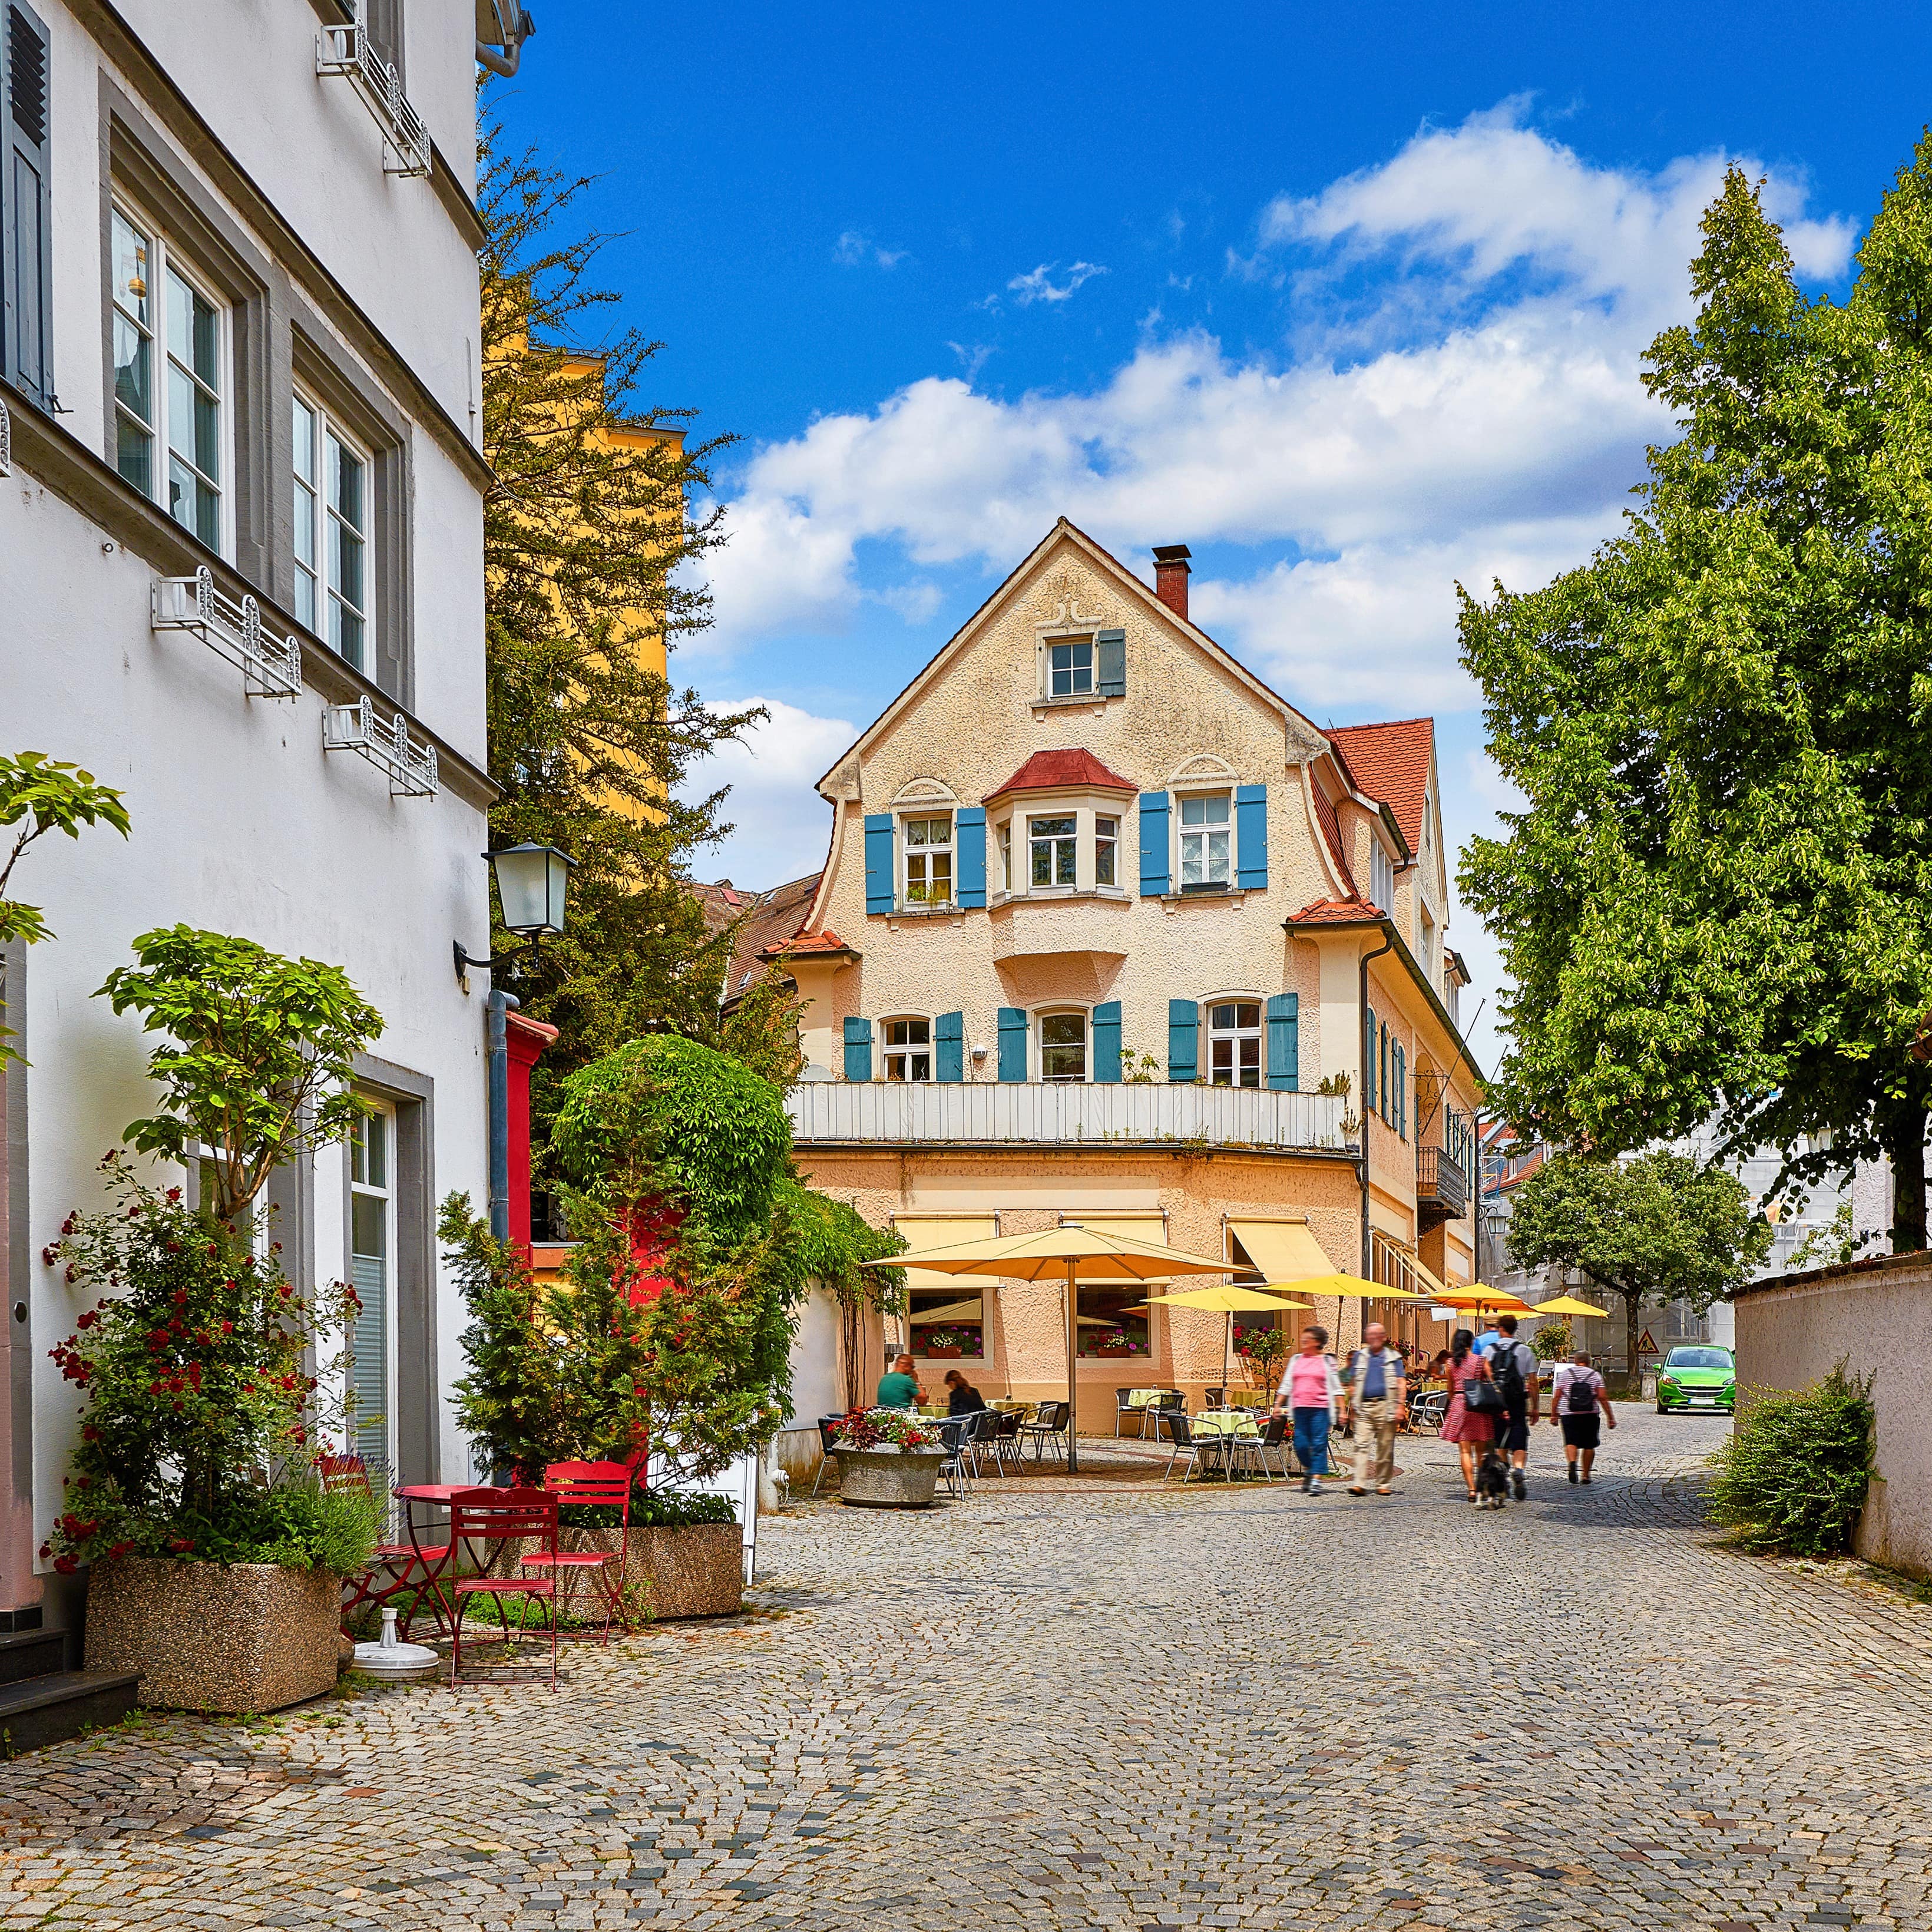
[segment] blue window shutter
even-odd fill
[[[1385,1023],[1382,1023],[1379,1030],[1378,1076],[1381,1117],[1386,1124],[1390,1119],[1391,1108],[1389,1073],[1390,1067],[1390,1043],[1388,1031]]]
[[[1096,636],[1096,694],[1103,698],[1124,696],[1126,688],[1125,654],[1125,632],[1120,629],[1098,631]]]
[[[935,1076],[940,1083],[958,1084],[964,1080],[964,1039],[963,1014],[958,1011],[938,1015],[934,1022],[933,1033],[935,1049]]]
[[[869,1019],[848,1016],[844,1021],[844,1075],[848,1082],[869,1082],[872,1078],[872,1028]]]
[[[1114,1001],[1095,1006],[1092,1011],[1092,1078],[1096,1082],[1118,1083],[1122,1077],[1121,1057],[1122,1013],[1120,1002]]]
[[[1142,896],[1165,896],[1169,888],[1169,796],[1164,792],[1141,794],[1138,799],[1139,889]]]
[[[864,820],[867,914],[889,914],[895,910],[895,881],[894,820],[891,814],[867,814]]]
[[[984,908],[987,904],[986,815],[983,807],[962,808],[956,814],[956,903],[962,908]]]
[[[998,1016],[998,1073],[1001,1082],[1024,1082],[1027,1077],[1028,1017],[1024,1010],[1001,1006]]]
[[[1378,1093],[1376,1073],[1378,1023],[1372,1006],[1366,1009],[1365,1055],[1363,1071],[1363,1106],[1365,1116],[1378,1110]]]
[[[1271,1090],[1298,1091],[1298,994],[1292,992],[1269,997],[1267,1004],[1267,1082]]]
[[[1400,1042],[1394,1045],[1392,1050],[1394,1124],[1399,1135],[1406,1134],[1406,1054]]]
[[[1235,794],[1237,886],[1244,890],[1264,890],[1268,884],[1267,819],[1267,788],[1264,784],[1238,787]]]
[[[1169,1003],[1168,1075],[1170,1082],[1184,1083],[1193,1082],[1198,1076],[1198,1007],[1196,1001],[1174,998]]]
[[[54,383],[51,338],[50,38],[44,24],[22,0],[8,0],[0,17],[0,370],[44,410],[54,406]]]

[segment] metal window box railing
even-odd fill
[[[1443,1148],[1427,1145],[1419,1150],[1417,1188],[1418,1210],[1425,1219],[1459,1220],[1467,1210],[1468,1184],[1460,1164]]]
[[[802,1143],[904,1144],[1180,1144],[1286,1150],[1345,1151],[1344,1099],[1322,1094],[1170,1084],[1040,1082],[897,1083],[808,1082],[793,1089],[788,1100],[795,1139]]]
[[[11,460],[10,444],[11,426],[10,413],[4,400],[0,400],[0,477],[8,477],[11,474]]]
[[[292,699],[302,689],[301,646],[294,636],[278,638],[263,628],[257,600],[247,593],[237,602],[216,587],[212,570],[203,565],[190,577],[155,579],[151,587],[151,627],[154,631],[183,630],[197,635],[220,656],[242,670],[248,694]]]
[[[354,751],[388,776],[392,796],[436,796],[440,790],[436,751],[434,744],[418,743],[412,738],[406,717],[399,711],[387,722],[378,716],[370,698],[365,695],[353,704],[325,707],[322,717],[324,751]]]
[[[432,147],[425,122],[404,92],[397,70],[375,51],[360,20],[337,25],[324,25],[316,42],[316,71],[319,76],[348,78],[375,118],[385,139],[385,172],[406,177],[427,177],[431,172]]]

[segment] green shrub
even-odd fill
[[[330,1492],[309,1480],[292,1480],[228,1500],[219,1522],[204,1519],[190,1512],[176,1519],[174,1529],[192,1540],[197,1558],[223,1563],[262,1563],[319,1570],[335,1575],[356,1575],[368,1568],[381,1527],[375,1498],[358,1490]]]
[[[1717,1460],[1720,1473],[1711,1496],[1713,1518],[1733,1529],[1737,1541],[1752,1550],[1815,1558],[1835,1556],[1847,1548],[1866,1496],[1872,1468],[1874,1412],[1868,1381],[1850,1378],[1842,1360],[1827,1378],[1803,1391],[1756,1393]]]
[[[1568,1319],[1561,1318],[1546,1321],[1538,1328],[1531,1340],[1532,1352],[1538,1361],[1546,1364],[1568,1358],[1573,1352],[1571,1331]]]

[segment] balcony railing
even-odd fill
[[[1348,1144],[1341,1130],[1346,1100],[1321,1094],[1164,1084],[1006,1083],[806,1083],[793,1090],[788,1102],[795,1139],[802,1144],[1180,1144],[1287,1150],[1342,1151]]]
[[[1419,1218],[1432,1223],[1460,1218],[1467,1210],[1468,1185],[1462,1166],[1443,1148],[1427,1145],[1418,1150],[1418,1211]]]

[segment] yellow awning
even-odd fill
[[[983,1320],[982,1298],[975,1296],[968,1299],[959,1299],[935,1308],[913,1310],[908,1318],[915,1325],[926,1325],[938,1323],[969,1322],[977,1324]]]
[[[1439,1301],[1445,1296],[1454,1292],[1420,1261],[1418,1257],[1412,1252],[1405,1254],[1404,1258],[1424,1288]]]
[[[1336,1264],[1310,1232],[1303,1216],[1290,1219],[1230,1219],[1227,1226],[1269,1283],[1288,1282],[1336,1273]]]
[[[997,1276],[960,1276],[922,1269],[909,1264],[919,1252],[995,1238],[998,1233],[997,1215],[988,1214],[948,1216],[914,1214],[894,1216],[893,1228],[909,1244],[907,1280],[909,1287],[955,1288],[962,1286],[989,1286],[995,1284]]]

